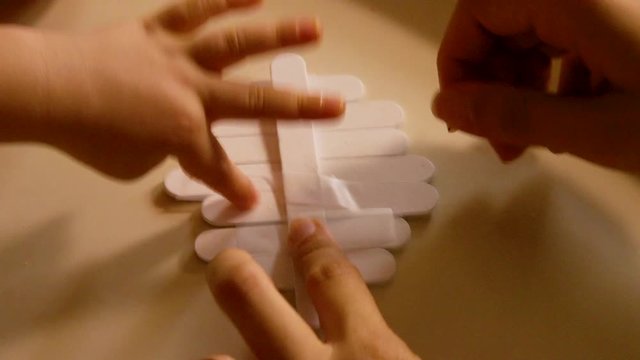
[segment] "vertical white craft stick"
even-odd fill
[[[316,141],[312,123],[304,121],[289,121],[277,120],[277,131],[282,168],[286,210],[289,221],[296,218],[322,215],[322,209],[309,205],[292,204],[287,199],[288,195],[299,190],[300,183],[286,174],[306,174],[314,176],[318,181],[305,184],[305,190],[309,192],[309,196],[317,198],[316,204],[322,204],[322,191],[318,175],[318,165],[316,147]],[[271,68],[272,83],[275,87],[286,88],[308,89],[308,81],[305,61],[300,56],[289,54],[277,57],[273,62]],[[301,316],[313,327],[319,328],[319,321],[316,312],[308,296],[304,280],[296,272],[295,279],[296,307]]]

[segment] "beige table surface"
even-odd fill
[[[326,35],[323,46],[301,50],[314,73],[350,73],[361,77],[367,85],[370,98],[393,99],[404,105],[408,118],[406,129],[412,141],[412,152],[431,158],[439,168],[434,183],[441,192],[441,201],[432,217],[412,220],[414,238],[398,256],[398,272],[392,284],[373,290],[388,323],[425,359],[640,359],[640,188],[637,177],[612,172],[566,156],[555,156],[536,150],[509,166],[500,164],[485,143],[462,134],[447,134],[445,127],[430,114],[429,101],[437,87],[435,65],[437,47],[453,5],[453,0],[269,0],[261,11],[242,15],[240,21],[301,14],[317,14],[324,21]],[[251,357],[239,335],[210,298],[202,275],[204,267],[192,254],[193,239],[205,226],[199,217],[198,205],[177,204],[162,194],[160,184],[164,174],[176,164],[170,160],[140,180],[126,184],[111,181],[44,147],[0,145],[0,359],[195,359],[216,352],[227,352],[241,359]],[[3,15],[45,28],[81,31],[135,17],[158,7],[162,1],[70,0],[32,1],[20,11],[8,10],[3,0]],[[262,56],[235,69],[230,76],[266,78],[270,56]]]

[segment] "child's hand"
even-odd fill
[[[176,155],[185,170],[228,198],[240,208],[250,208],[257,199],[251,183],[230,161],[210,130],[210,122],[223,117],[246,118],[322,118],[338,116],[345,109],[342,100],[276,90],[270,87],[242,84],[222,80],[221,72],[225,67],[253,54],[292,45],[313,42],[319,38],[320,30],[315,19],[298,19],[260,26],[232,28],[224,31],[197,31],[211,17],[231,9],[255,5],[260,0],[189,0],[180,2],[147,19],[130,23],[90,36],[73,37],[47,34],[32,37],[39,48],[32,61],[41,65],[38,69],[44,79],[42,97],[30,101],[37,109],[38,126],[43,129],[38,140],[52,144],[100,171],[119,178],[132,178],[142,175],[170,154]],[[22,86],[23,96],[34,98],[38,93]]]

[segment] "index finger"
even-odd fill
[[[359,272],[346,258],[321,222],[304,219],[299,219],[292,222],[289,241],[289,247],[296,269],[305,281],[307,289],[317,311],[321,325],[329,342],[335,341],[368,333],[373,330],[386,329],[386,324],[379,311],[373,298]]]
[[[311,119],[330,118],[339,116],[345,111],[345,101],[341,98],[323,95],[312,95],[294,91],[276,89],[270,86],[255,84],[241,84],[222,81],[213,78],[206,88],[202,96],[208,118],[266,118],[289,119]]]
[[[237,249],[229,249],[220,253],[210,264],[208,270],[208,280],[211,291],[219,305],[230,318],[257,357],[261,359],[306,359],[323,355],[329,349],[322,344],[313,331],[298,315],[278,291],[262,268],[253,260],[249,254]]]

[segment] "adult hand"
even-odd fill
[[[342,100],[222,80],[221,71],[251,54],[317,41],[321,32],[316,19],[302,18],[255,26],[245,26],[223,30],[206,30],[203,26],[210,18],[230,10],[256,5],[260,0],[186,0],[177,3],[148,18],[132,22],[91,35],[66,35],[20,28],[0,28],[0,38],[5,39],[0,46],[13,54],[0,62],[0,74],[6,93],[0,101],[0,126],[5,132],[0,138],[7,141],[38,140],[54,145],[102,172],[120,178],[134,178],[143,174],[171,154],[175,155],[185,170],[219,192],[240,208],[250,208],[256,201],[257,195],[247,177],[231,162],[210,130],[210,123],[220,118],[270,118],[287,119],[336,117],[345,110]]]
[[[634,0],[534,0],[459,0],[440,49],[438,62],[441,90],[434,100],[433,112],[450,126],[489,139],[504,160],[516,158],[526,146],[543,145],[555,152],[568,152],[600,164],[627,170],[640,170],[640,143],[635,139],[640,127],[640,33],[637,26],[640,21],[640,3]],[[557,94],[546,93],[550,59],[556,56],[563,57],[563,69]]]
[[[312,330],[279,293],[265,272],[252,259],[247,253],[239,250],[225,250],[210,263],[208,277],[211,290],[221,308],[227,313],[257,357],[261,359],[417,359],[403,341],[389,328],[379,311],[372,296],[356,268],[347,260],[323,225],[319,221],[297,220],[292,223],[289,241],[289,249],[296,269],[305,280],[308,292],[318,313],[322,330],[325,336],[324,341],[320,340]],[[216,356],[211,359],[229,359],[225,356]]]

